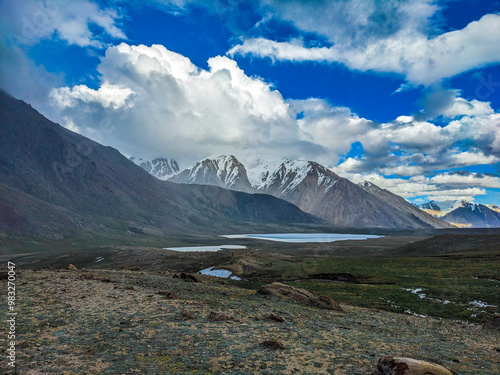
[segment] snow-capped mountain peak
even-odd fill
[[[248,180],[245,167],[233,155],[224,155],[212,158],[206,158],[196,163],[190,168],[186,169],[174,176],[170,178],[171,181],[180,183],[201,184],[213,185],[235,190],[247,192],[253,192],[253,188]]]
[[[179,166],[175,160],[160,157],[150,160],[138,157],[130,157],[130,160],[145,170],[152,175],[156,177],[161,180],[166,180],[174,175],[179,172]]]
[[[437,202],[431,201],[417,206],[421,209],[432,215],[459,227],[500,227],[500,207],[493,205],[478,204],[464,200],[458,200],[456,201],[451,201]]]
[[[422,204],[417,205],[417,207],[437,217],[443,216],[459,207],[463,207],[473,204],[464,200],[453,200],[443,201],[437,202],[432,200]]]
[[[286,195],[296,189],[298,185],[305,181],[308,177],[315,180],[316,184],[319,189],[329,189],[335,184],[338,177],[334,173],[317,163],[312,161],[300,160],[289,160],[259,164],[250,170],[249,175],[252,175],[252,182],[258,191],[267,192],[279,197]]]

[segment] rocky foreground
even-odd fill
[[[296,302],[282,297],[226,285],[223,280],[205,276],[197,282],[189,278],[179,278],[167,272],[150,273],[126,270],[44,270],[22,272],[17,278],[17,369],[20,374],[276,374],[330,374],[367,375],[377,370],[377,361],[383,356],[409,357],[435,363],[461,375],[500,374],[500,331],[466,323],[405,315],[344,305],[332,310]]]

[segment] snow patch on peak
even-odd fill
[[[209,157],[197,162],[191,167],[179,173],[170,180],[174,182],[213,185],[235,190],[250,192],[254,191],[248,180],[245,167],[232,155],[220,155],[222,156]]]
[[[456,201],[449,209],[449,211],[452,211],[458,208],[468,208],[473,209],[473,210],[477,208],[477,205],[473,203],[469,202],[465,200],[458,200],[460,201]]]
[[[459,201],[452,200],[444,201],[437,202],[433,200],[419,205],[417,207],[434,215],[434,216],[441,217],[454,210],[460,207],[465,207],[465,205],[472,203],[463,200]]]
[[[338,178],[333,172],[313,161],[285,159],[271,162],[264,162],[258,161],[249,168],[248,173],[249,179],[253,186],[260,191],[267,192],[279,197],[291,192],[309,176],[313,179],[316,178],[316,183],[319,190],[327,191],[333,187],[337,182]]]
[[[372,182],[367,180],[366,180],[362,182],[357,185],[366,190],[381,190],[381,188]]]
[[[152,175],[156,177],[161,180],[166,180],[179,172],[179,167],[176,160],[159,157],[151,160],[139,157],[131,156],[130,160],[145,170]]]
[[[311,168],[310,162],[302,160],[291,160],[287,159],[285,160],[262,163],[259,163],[249,170],[249,178],[252,184],[259,190],[264,190],[272,186],[275,188],[283,188],[286,186],[287,191],[291,190],[299,184],[307,175]]]

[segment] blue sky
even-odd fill
[[[55,0],[50,2],[21,0],[0,3],[1,37],[0,85],[13,95],[29,102],[48,117],[77,132],[119,149],[123,154],[147,157],[164,156],[177,159],[183,167],[208,155],[232,153],[250,165],[257,159],[299,158],[316,160],[355,182],[368,179],[412,201],[463,199],[500,205],[500,1],[377,1],[363,0],[319,1],[160,0],[148,2],[128,1]]]

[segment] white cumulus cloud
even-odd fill
[[[319,15],[315,22],[301,22],[299,12],[287,12],[288,18],[298,26],[308,31],[313,31],[328,38],[333,45],[328,47],[309,47],[297,38],[287,41],[277,41],[263,37],[249,38],[234,46],[228,52],[228,56],[249,55],[263,58],[268,57],[274,60],[285,60],[298,62],[313,61],[345,64],[349,69],[401,74],[412,85],[428,85],[473,69],[500,62],[500,45],[497,37],[500,33],[500,15],[488,14],[479,19],[468,24],[465,28],[436,35],[429,35],[421,29],[422,23],[414,22],[407,22],[393,31],[373,30],[373,16],[377,14],[375,7],[370,15],[363,11],[356,21],[354,30],[350,30],[350,26],[345,25],[340,29],[334,24],[325,24],[329,19]],[[398,18],[400,22],[415,20],[421,21],[430,16],[430,12],[424,11],[416,18],[407,13],[413,9],[407,6],[399,8]],[[346,9],[355,9],[359,2],[344,2]],[[295,8],[299,9],[299,5],[295,3]],[[423,5],[430,2],[419,2]],[[360,36],[349,36],[355,33]],[[312,10],[305,5],[308,11]]]
[[[128,154],[168,155],[191,161],[213,153],[229,153],[250,157],[275,153],[290,157],[314,157],[326,152],[321,146],[307,141],[295,119],[295,113],[279,92],[261,79],[247,76],[233,60],[221,55],[208,60],[209,70],[199,69],[187,58],[160,45],[146,46],[131,46],[124,43],[108,49],[98,69],[102,76],[102,85],[96,91],[81,84],[72,88],[64,87],[52,91],[53,102],[63,115],[82,129],[99,126],[93,119],[105,118],[114,123],[119,130],[104,136],[103,142],[113,145]]]
[[[97,47],[101,49],[104,45],[102,39],[91,31],[91,25],[98,26],[107,36],[117,39],[126,39],[126,36],[118,24],[121,15],[113,8],[107,8],[103,9],[94,2],[88,0],[76,1],[53,0],[44,2],[31,0],[4,1],[0,6],[0,17],[6,29],[10,30],[9,37],[13,42],[23,45],[33,45],[43,39],[57,38],[71,44],[83,47]]]

